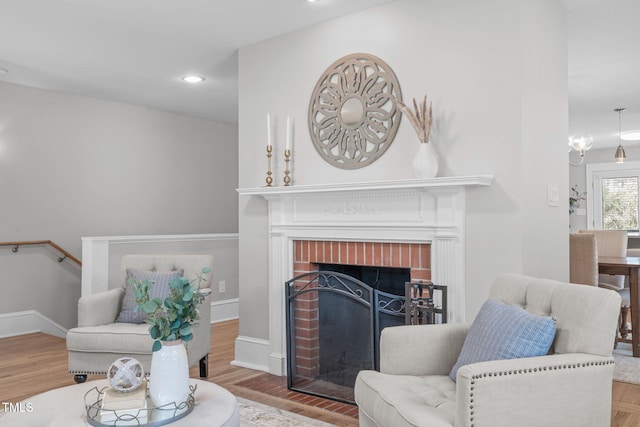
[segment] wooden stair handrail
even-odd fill
[[[63,255],[63,256],[58,259],[58,262],[62,263],[61,262],[68,258],[71,261],[75,263],[79,266],[82,266],[82,262],[54,242],[50,240],[37,240],[33,241],[27,241],[5,242],[0,242],[0,246],[13,246],[12,252],[17,253],[20,246],[35,245],[48,245],[50,246]]]

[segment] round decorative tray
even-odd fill
[[[187,416],[193,409],[195,405],[195,392],[198,385],[192,385],[186,401],[179,403],[172,403],[158,407],[153,407],[149,398],[147,396],[147,407],[136,409],[108,410],[102,409],[102,401],[105,391],[110,387],[104,387],[100,389],[94,387],[87,392],[84,397],[87,421],[91,425],[97,427],[145,426],[148,427],[155,427],[169,424]]]

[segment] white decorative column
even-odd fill
[[[284,282],[290,278],[292,270],[289,262],[292,258],[291,251],[291,245],[284,232],[278,231],[273,231],[270,235],[270,262],[271,268],[269,285],[270,289],[269,294],[269,325],[281,325],[284,329],[285,321],[285,293]],[[270,335],[269,372],[280,372],[279,376],[286,372],[286,360],[285,356],[286,346],[286,334],[272,334],[270,328]]]
[[[83,264],[81,282],[81,296],[86,296],[108,290],[109,262],[109,240],[106,238],[82,237],[82,260]]]

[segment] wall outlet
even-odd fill
[[[226,282],[224,280],[220,280],[222,281],[219,281],[219,293],[225,293],[226,291]]]

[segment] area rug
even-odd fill
[[[293,413],[238,397],[237,399],[240,409],[241,427],[335,427],[334,425]]]
[[[613,354],[615,361],[615,366],[613,378],[614,380],[628,383],[640,384],[640,358],[636,358],[632,357],[631,344],[625,343],[619,343],[616,349],[614,349]]]

